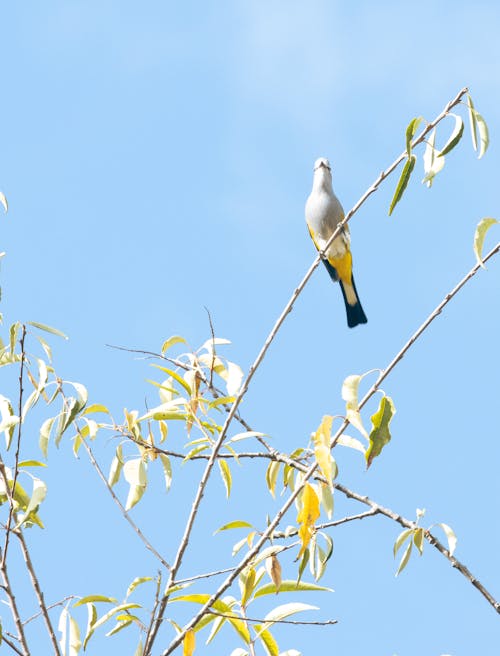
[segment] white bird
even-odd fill
[[[313,189],[306,202],[305,215],[310,235],[318,251],[322,251],[331,236],[345,216],[344,211],[340,202],[333,192],[332,183],[331,168],[327,158],[318,158],[314,165]],[[333,282],[339,281],[346,309],[348,327],[353,327],[362,323],[367,323],[367,319],[359,300],[352,272],[352,257],[350,249],[350,237],[347,224],[328,248],[323,261]]]

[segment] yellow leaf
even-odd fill
[[[332,458],[330,448],[330,437],[333,418],[330,416],[324,416],[320,425],[316,432],[313,435],[314,448],[316,461],[327,482],[331,486],[332,484]]]
[[[195,634],[193,630],[191,629],[186,632],[183,642],[183,656],[191,656],[194,652],[196,644]]]
[[[302,496],[302,506],[297,516],[297,521],[300,525],[299,534],[302,544],[298,557],[300,559],[308,546],[314,531],[314,527],[315,521],[320,517],[319,500],[314,488],[310,484],[306,484]]]

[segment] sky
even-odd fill
[[[341,294],[322,268],[317,270],[297,302],[256,375],[240,410],[253,428],[269,435],[275,448],[286,453],[305,446],[324,415],[344,413],[340,391],[345,376],[383,368],[442,299],[474,264],[473,237],[477,221],[486,216],[498,217],[499,126],[500,8],[495,2],[398,2],[294,1],[200,2],[55,1],[11,4],[2,8],[1,71],[0,188],[9,200],[9,213],[1,218],[1,304],[6,330],[13,321],[40,321],[67,333],[68,342],[52,337],[55,370],[62,378],[86,384],[91,402],[105,403],[119,418],[124,408],[140,410],[158,403],[149,362],[108,345],[157,351],[168,336],[180,334],[196,349],[210,336],[207,308],[217,336],[231,340],[223,353],[247,371],[279,314],[316,255],[304,224],[304,205],[311,188],[313,161],[323,155],[331,160],[334,188],[347,211],[404,148],[405,127],[415,115],[431,121],[465,85],[490,128],[491,149],[478,161],[468,130],[429,190],[423,184],[422,149],[407,192],[390,218],[387,212],[398,177],[389,177],[350,222],[356,284],[369,324],[350,330],[346,325]],[[498,346],[500,267],[497,257],[462,290],[382,385],[397,407],[390,444],[367,472],[359,453],[339,453],[340,482],[413,520],[417,508],[427,508],[423,526],[446,521],[458,535],[457,556],[497,598],[500,592],[497,461],[499,457]],[[430,546],[396,579],[392,545],[401,528],[384,518],[371,518],[334,531],[335,549],[324,583],[336,592],[286,598],[320,606],[302,619],[338,619],[337,626],[276,629],[281,650],[379,656],[497,655],[500,636],[498,616],[477,591]],[[28,535],[48,604],[69,595],[106,594],[121,598],[133,577],[155,575],[158,567],[120,515],[84,454],[74,459],[69,438],[57,449],[51,444],[44,477],[50,490],[43,506],[44,532],[33,528]],[[184,576],[231,565],[231,545],[243,536],[211,535],[218,526],[237,517],[262,524],[278,505],[265,491],[263,467],[246,462],[234,470],[234,491],[228,503],[219,478],[210,483],[183,572]],[[157,485],[131,513],[166,554],[172,554],[202,469],[189,463],[176,471],[169,496]],[[137,632],[106,639],[101,629],[87,653],[134,654]],[[239,645],[228,630],[207,648],[199,635],[197,654],[228,654]],[[13,560],[24,617],[36,611],[20,561]],[[94,446],[106,473],[117,443],[103,433]],[[22,456],[40,459],[36,419]],[[14,393],[15,373],[0,371],[4,394]],[[450,118],[439,127],[437,143],[444,145],[454,125]],[[335,516],[361,511],[339,498]],[[492,227],[486,245],[498,242],[498,227]],[[87,616],[80,610],[74,612],[84,631]],[[290,558],[287,575],[293,579],[297,568]],[[376,405],[363,413],[367,424]],[[42,642],[43,630],[29,629]],[[264,615],[273,605],[254,609]]]

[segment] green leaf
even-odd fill
[[[19,462],[18,465],[19,468],[24,467],[37,466],[42,467],[46,467],[48,466],[44,463],[36,460],[26,460]]]
[[[154,363],[150,366],[157,368],[166,373],[175,380],[186,390],[189,395],[191,395],[191,388],[189,384],[176,372],[172,370]]]
[[[108,477],[108,484],[111,488],[118,482],[123,468],[124,463],[123,459],[122,450],[122,445],[120,444],[117,448],[114,456],[111,463],[110,470]]]
[[[35,515],[40,505],[45,499],[47,492],[47,487],[44,482],[36,477],[33,477],[33,491],[27,507],[26,507],[24,516],[18,523],[16,527],[17,529],[28,520],[33,518],[29,517],[33,512]]]
[[[303,581],[298,582],[294,580],[286,580],[281,582],[279,589],[279,593],[287,592],[310,591],[314,592],[323,591],[333,592],[333,589],[312,583],[302,582]],[[270,582],[265,584],[256,590],[254,595],[254,599],[268,595],[275,595],[277,591],[274,583]]]
[[[416,117],[411,120],[406,129],[406,148],[408,157],[412,156],[411,155],[411,143],[419,126],[423,119],[423,117]]]
[[[250,523],[240,520],[236,520],[234,521],[229,523],[222,526],[215,531],[214,536],[216,533],[237,528],[250,528],[254,527]]]
[[[455,125],[452,133],[448,141],[442,150],[439,152],[438,157],[442,157],[449,153],[459,142],[463,136],[464,128],[464,124],[462,119],[460,116],[453,114],[449,114],[449,116],[453,116],[455,119]]]
[[[226,489],[226,495],[228,499],[231,492],[232,482],[232,478],[230,468],[226,460],[224,459],[218,459],[218,463],[224,485]]]
[[[500,223],[495,219],[490,217],[486,217],[481,220],[477,225],[474,237],[474,245],[473,247],[477,262],[482,268],[486,268],[483,261],[482,256],[483,245],[487,231],[491,228],[492,225]]]
[[[15,349],[15,346],[17,339],[18,332],[20,327],[20,322],[16,322],[10,326],[9,334],[10,338],[10,353],[13,354]]]
[[[450,556],[452,556],[456,548],[457,543],[457,539],[456,535],[453,530],[450,526],[444,523],[438,523],[437,525],[441,527],[445,533],[448,543],[448,548]]]
[[[391,437],[389,425],[396,411],[391,397],[383,396],[380,402],[379,408],[375,414],[371,416],[372,425],[372,429],[369,437],[370,443],[367,449],[365,456],[368,470],[374,458],[379,456],[384,446],[390,441]]]
[[[88,617],[86,634],[84,639],[83,646],[84,652],[88,642],[92,636],[94,632],[94,626],[97,619],[97,611],[93,603],[88,603],[87,605]],[[77,602],[75,606],[79,603]]]
[[[414,542],[410,541],[407,547],[401,560],[397,571],[395,576],[397,576],[401,573],[408,563],[410,558],[412,549],[413,543]]]
[[[110,413],[107,407],[101,404],[92,404],[88,406],[87,406],[83,412],[82,411],[82,415],[87,415],[93,413],[104,413],[109,415]]]
[[[68,338],[64,333],[59,330],[44,324],[36,322],[30,321],[29,320],[28,324],[38,329],[58,336],[64,338],[62,339],[68,340]]]
[[[98,628],[108,621],[110,618],[124,610],[134,609],[141,608],[141,605],[136,603],[123,603],[113,608],[106,613],[94,624],[93,628],[94,630]]]
[[[470,95],[471,94],[467,94],[467,103],[469,118],[471,133],[472,143],[474,151],[477,151],[478,147],[477,136],[477,126],[474,107],[472,99]]]
[[[161,349],[161,354],[164,355],[168,349],[169,349],[174,345],[180,343],[187,343],[185,339],[182,337],[177,335],[173,335],[175,336],[172,336],[166,340],[164,342]]]
[[[209,403],[208,406],[211,409],[223,404],[225,404],[224,405],[233,403],[236,397],[234,396],[224,396],[218,398],[212,402]]]
[[[389,212],[389,216],[391,215],[394,209],[397,204],[401,199],[408,184],[410,177],[415,165],[416,161],[416,155],[411,155],[406,161],[404,166],[393,197],[390,205]]]

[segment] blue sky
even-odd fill
[[[332,163],[334,188],[347,210],[404,147],[404,128],[414,115],[431,119],[466,85],[490,128],[491,150],[478,162],[467,133],[430,190],[423,186],[421,157],[409,188],[391,218],[386,214],[397,178],[389,179],[350,222],[356,282],[369,324],[348,330],[340,293],[322,269],[317,270],[272,347],[243,404],[242,412],[254,428],[270,434],[275,448],[289,452],[304,445],[324,414],[342,414],[341,383],[347,375],[384,367],[440,300],[473,265],[472,240],[476,223],[484,216],[500,216],[498,208],[499,6],[495,3],[307,2],[126,2],[102,1],[15,4],[2,10],[2,103],[0,185],[11,207],[2,224],[2,309],[7,322],[34,320],[57,326],[71,337],[68,343],[54,343],[56,369],[62,377],[86,384],[92,400],[107,404],[115,413],[157,402],[148,365],[105,344],[158,350],[166,337],[181,333],[195,348],[210,336],[205,307],[210,309],[217,335],[232,340],[226,356],[248,369],[274,321],[315,256],[302,218],[315,158],[326,155]],[[367,473],[356,454],[339,454],[341,482],[412,519],[417,507],[427,507],[426,523],[447,521],[459,536],[457,555],[494,594],[500,596],[498,506],[498,383],[499,263],[493,260],[459,295],[383,385],[397,407],[391,444]],[[497,654],[499,618],[467,581],[430,547],[396,580],[391,549],[399,527],[377,518],[338,529],[327,583],[337,592],[307,601],[321,606],[320,617],[340,619],[337,627],[277,631],[282,649],[295,647],[305,654],[327,649],[348,656],[369,652],[375,656]],[[133,576],[155,573],[156,566],[115,511],[86,459],[73,460],[69,442],[49,452],[46,532],[30,535],[49,603],[69,594],[104,593],[120,597]],[[187,571],[227,565],[230,538],[220,537],[208,564],[199,563],[208,533],[236,516],[262,523],[275,504],[264,494],[258,512],[245,491],[264,485],[260,468],[245,464],[229,505],[217,480],[207,497]],[[199,468],[184,466],[169,497],[150,494],[134,512],[166,552],[172,545],[164,534],[184,525],[175,509],[193,493]],[[100,635],[89,653],[134,653],[126,637],[105,641]],[[97,449],[106,471],[115,446],[104,436]],[[221,634],[220,644],[197,653],[231,653],[232,635]],[[437,135],[443,145],[453,125],[450,118]],[[355,510],[339,501],[338,514]]]

